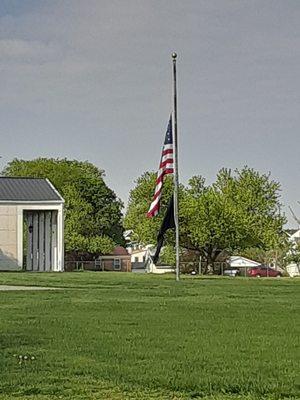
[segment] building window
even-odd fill
[[[134,262],[138,262],[139,261],[138,257],[135,257]]]
[[[113,266],[114,270],[121,270],[121,259],[114,259],[113,262]]]

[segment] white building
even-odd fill
[[[174,272],[174,267],[154,264],[152,257],[155,250],[155,246],[151,245],[144,246],[146,247],[133,249],[131,253],[131,258],[132,272],[141,272],[159,274]]]
[[[20,178],[0,177],[0,271],[8,270],[9,271],[23,270],[30,271],[63,271],[64,265],[63,208],[64,200],[48,179],[30,178]]]
[[[148,250],[146,246],[145,248],[136,249],[131,251],[131,262],[134,263],[145,263]]]
[[[300,266],[295,263],[291,263],[286,266],[286,270],[290,277],[299,277],[300,275]]]
[[[291,263],[286,266],[286,270],[290,277],[295,277],[300,276],[300,266],[295,263]],[[300,241],[300,229],[296,230],[296,231],[289,235],[289,240],[292,244],[292,247],[296,248],[297,245]],[[292,251],[288,254],[292,254],[293,249]]]
[[[140,273],[146,272],[146,265],[148,261],[149,255],[149,251],[151,247],[153,246],[149,245],[144,247],[140,246],[141,248],[136,247],[135,249],[131,249],[131,260],[132,272],[142,272]]]
[[[231,268],[251,268],[260,266],[262,264],[257,262],[246,258],[241,256],[231,256],[229,260],[229,264]]]

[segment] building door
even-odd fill
[[[24,261],[24,266],[27,271],[50,271],[56,267],[57,259],[57,211],[24,211],[24,237],[23,241],[25,254]]]

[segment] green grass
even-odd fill
[[[0,399],[33,399],[37,400],[64,399],[111,399],[115,400],[134,399],[202,399],[219,400],[300,399],[297,381],[299,366],[299,305],[300,281],[296,279],[185,278],[177,284],[172,276],[154,276],[119,273],[85,273],[48,274],[35,273],[0,273],[0,284],[57,286],[62,290],[42,292],[24,291],[0,292]],[[15,354],[35,356],[35,360],[19,363]]]

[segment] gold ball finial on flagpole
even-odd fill
[[[177,57],[177,53],[175,52],[173,52],[172,55],[173,60],[175,60]]]

